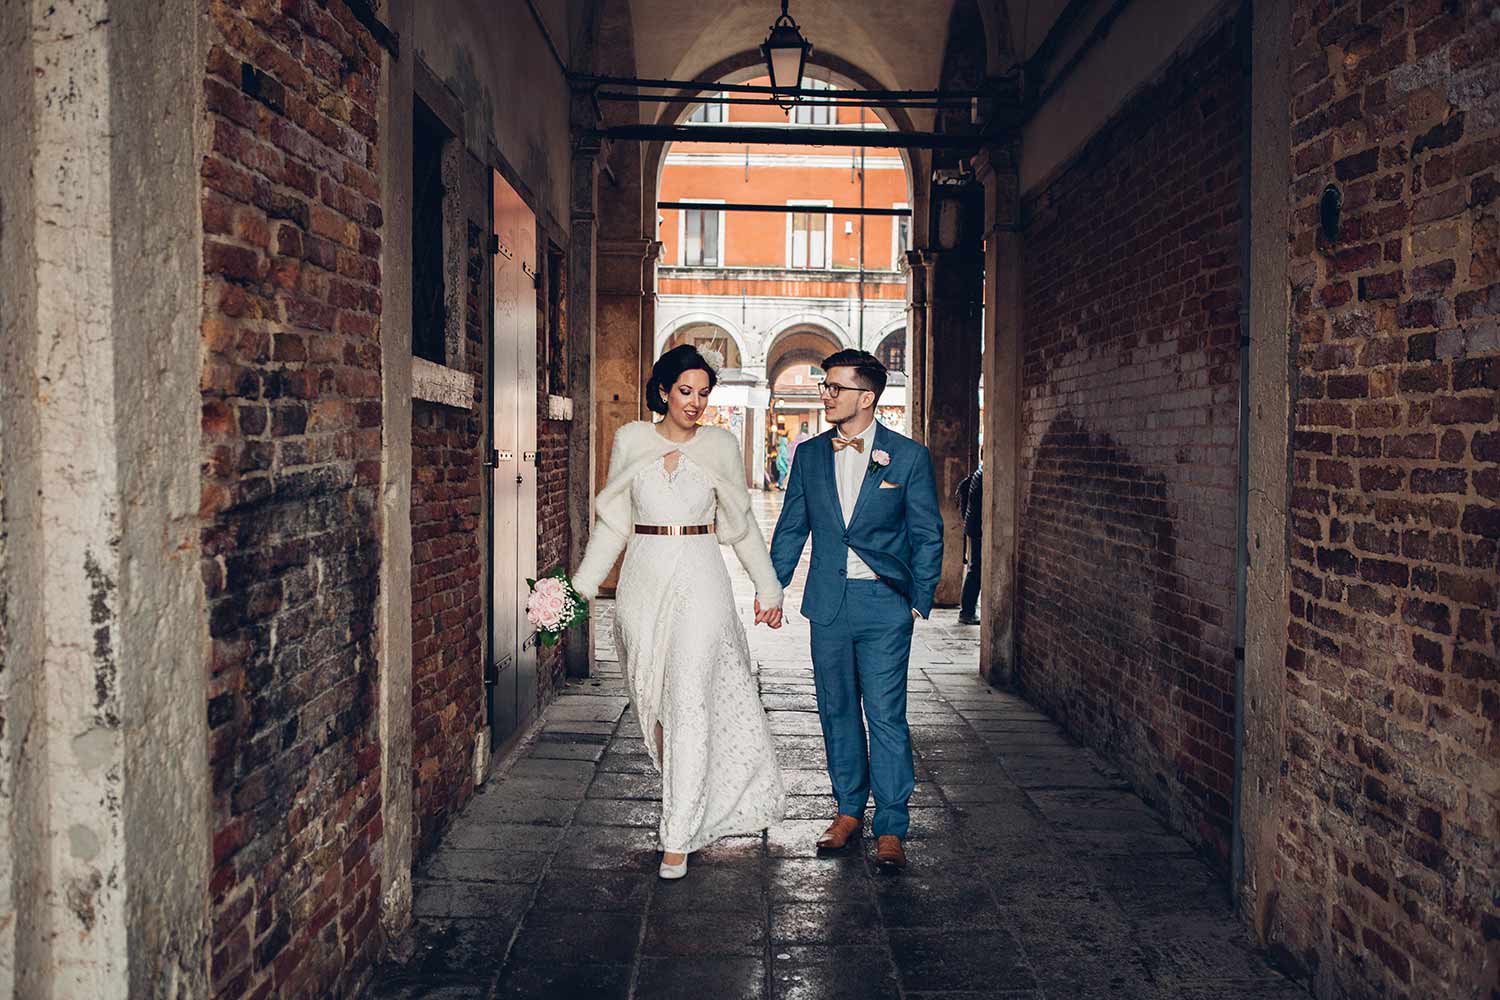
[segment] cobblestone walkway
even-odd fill
[[[725,840],[691,857],[688,877],[672,884],[655,878],[659,787],[621,688],[606,604],[599,609],[601,676],[570,686],[548,710],[540,728],[475,797],[434,856],[418,871],[409,960],[380,968],[368,996],[382,1000],[489,998],[865,1000],[869,998],[1004,998],[1008,1000],[1301,998],[1307,995],[1253,953],[1231,911],[1223,879],[1206,867],[1129,790],[1119,775],[1020,699],[978,680],[976,630],[957,625],[951,610],[917,626],[909,683],[909,716],[917,761],[908,869],[898,876],[878,876],[866,855],[819,859],[812,843],[830,819],[832,803],[817,720],[805,620],[797,616],[777,634],[758,627],[750,635],[790,797],[788,821],[762,836]],[[748,609],[751,586],[730,556],[738,598]],[[775,500],[759,507],[769,523]]]

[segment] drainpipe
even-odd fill
[[[1242,812],[1245,735],[1245,657],[1249,555],[1248,550],[1248,493],[1250,410],[1250,257],[1251,161],[1252,67],[1251,0],[1247,0],[1236,13],[1235,40],[1244,82],[1242,105],[1243,134],[1242,151],[1240,255],[1241,266],[1239,318],[1239,407],[1237,437],[1238,444],[1234,640],[1235,673],[1234,684],[1234,759],[1231,842],[1231,896],[1238,911],[1240,895],[1238,889],[1244,877],[1244,850],[1242,838]]]

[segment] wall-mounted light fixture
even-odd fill
[[[812,47],[802,35],[798,25],[788,12],[788,0],[782,0],[781,14],[772,25],[768,36],[761,47],[777,102],[784,110],[790,111],[799,97],[795,92],[801,85],[807,56]]]
[[[1329,183],[1320,196],[1319,207],[1319,219],[1320,229],[1324,239],[1330,244],[1337,242],[1341,223],[1342,195],[1337,186]]]

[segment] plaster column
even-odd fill
[[[1016,616],[1020,490],[1021,377],[1023,318],[1023,236],[1019,226],[1020,205],[1017,151],[1013,148],[991,147],[975,158],[975,168],[985,190],[984,331],[983,369],[985,390],[983,521],[983,562],[985,570],[981,588],[980,673],[993,684],[1011,684],[1016,669]]]
[[[931,257],[925,249],[914,249],[906,252],[905,257],[907,284],[907,433],[912,439],[925,444],[927,440],[925,394],[927,331],[927,272]]]
[[[926,251],[927,302],[926,347],[923,382],[918,384],[926,418],[926,443],[931,452],[944,528],[944,547],[942,571],[934,602],[940,607],[954,607],[960,602],[964,553],[964,520],[955,495],[959,484],[978,464],[978,395],[980,368],[980,307],[983,276],[983,258],[978,233],[967,233],[964,242],[954,250]]]
[[[414,59],[386,59],[381,76],[383,103],[380,150],[383,211],[382,312],[380,328],[382,403],[380,604],[378,616],[379,706],[382,814],[381,877],[381,923],[388,940],[397,940],[410,923],[412,907],[413,744],[411,567],[412,419],[412,300],[410,250],[412,243],[412,190]],[[414,37],[413,0],[390,0],[384,16],[389,27],[403,38]]]
[[[569,437],[568,508],[570,537],[569,570],[576,568],[582,558],[593,524],[595,488],[594,411],[595,390],[594,367],[596,312],[596,274],[598,231],[598,182],[600,166],[608,152],[603,139],[586,137],[575,140],[572,159],[570,231],[568,254],[568,312],[569,390],[574,405]],[[593,657],[593,628],[586,624],[570,632],[565,643],[566,670],[570,677],[588,677]],[[575,94],[575,107],[588,96]]]
[[[22,997],[206,996],[210,848],[207,710],[208,625],[199,540],[202,274],[198,138],[204,61],[197,6],[185,0],[0,4],[0,76],[8,100],[6,141],[0,151],[0,419],[4,453],[0,541],[0,928],[0,995]]]

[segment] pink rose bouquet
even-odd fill
[[[540,645],[549,647],[556,644],[564,631],[588,619],[588,601],[576,591],[560,565],[539,579],[526,581],[531,590],[526,605],[526,613],[529,624],[537,630],[537,640]]]

